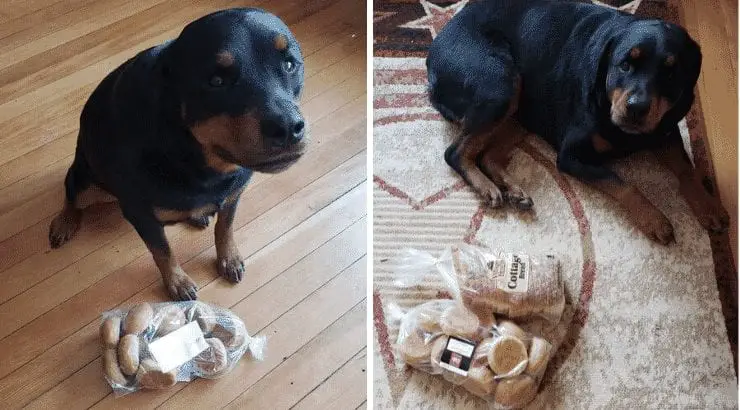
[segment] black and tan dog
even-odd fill
[[[643,150],[653,150],[665,165],[677,175],[683,195],[703,226],[713,232],[727,230],[729,217],[718,201],[703,186],[684,151],[677,124],[688,112],[694,100],[694,88],[700,72],[701,56],[699,47],[681,27],[658,20],[641,19],[605,7],[573,2],[537,0],[485,0],[468,5],[443,28],[430,47],[427,63],[431,102],[447,120],[461,123],[464,134],[445,152],[445,159],[469,184],[495,207],[507,202],[520,209],[532,208],[532,199],[503,172],[510,150],[524,133],[521,127],[544,138],[557,150],[557,165],[559,169],[580,179],[611,196],[624,206],[637,226],[652,239],[665,244],[674,240],[673,228],[667,218],[634,187],[625,182],[607,167],[607,161]]]
[[[82,209],[101,194],[118,201],[125,217],[134,227],[151,252],[171,296],[180,300],[196,299],[197,286],[178,264],[165,236],[163,225],[183,221],[199,226],[207,225],[209,216],[216,214],[215,237],[218,272],[230,281],[239,282],[244,272],[243,262],[233,238],[232,225],[239,197],[253,172],[275,173],[286,169],[300,158],[305,148],[304,121],[296,103],[303,86],[303,63],[299,46],[287,27],[279,18],[262,10],[242,8],[216,12],[189,24],[175,40],[142,52],[110,73],[91,95],[82,112],[75,158],[65,178],[66,198],[63,210],[51,223],[49,238],[53,248],[63,245],[78,229]]]

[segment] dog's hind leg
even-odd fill
[[[95,184],[91,171],[82,154],[78,152],[66,175],[65,182],[65,201],[61,212],[52,220],[49,231],[49,240],[52,248],[58,248],[68,241],[74,234],[78,230],[81,218],[81,211],[94,203],[115,202],[116,198]]]
[[[480,166],[480,158],[494,147],[498,147],[499,142],[506,146],[508,137],[501,141],[496,137],[501,135],[506,136],[510,127],[510,117],[517,110],[519,98],[520,81],[517,77],[512,83],[512,88],[505,87],[505,83],[494,91],[494,96],[476,98],[477,103],[469,107],[462,122],[464,129],[463,135],[445,151],[445,161],[475,190],[494,208],[503,206],[505,198],[501,187],[508,187],[501,175],[500,167],[489,175],[483,172],[491,170],[487,168],[483,170]],[[502,146],[502,152],[509,150]]]
[[[492,142],[480,155],[477,159],[477,165],[488,178],[499,188],[502,193],[504,200],[514,207],[521,210],[527,210],[531,209],[533,205],[533,201],[506,171],[513,150],[523,139],[527,132],[514,120],[510,118],[506,120],[496,129],[491,137]]]
[[[49,239],[51,248],[58,248],[68,241],[74,234],[78,230],[81,218],[81,207],[78,206],[78,195],[92,184],[92,179],[89,168],[83,158],[78,153],[75,158],[65,177],[65,201],[61,212],[52,220],[49,230]]]
[[[445,152],[445,160],[449,166],[459,174],[475,191],[479,193],[490,206],[496,208],[502,206],[504,202],[503,194],[497,186],[477,167],[476,160],[484,151],[490,137],[488,133],[482,132],[473,134],[464,134],[455,142],[448,147]]]

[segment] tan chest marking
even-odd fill
[[[605,153],[611,151],[613,147],[610,142],[605,139],[599,134],[594,134],[592,137],[592,144],[594,148],[597,153]]]
[[[175,210],[159,208],[155,208],[154,211],[155,217],[161,222],[177,222],[184,221],[190,218],[197,218],[213,214],[218,210],[217,206],[213,204],[190,210]]]

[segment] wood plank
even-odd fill
[[[369,378],[366,370],[367,360],[367,349],[364,348],[348,361],[320,385],[303,398],[292,408],[296,410],[325,409],[348,409],[357,408],[365,402],[367,393],[366,389]]]
[[[367,330],[364,318],[365,309],[354,309],[319,334],[295,353],[285,359],[273,370],[223,408],[233,410],[247,408],[290,408],[306,395],[312,391],[339,368],[350,360],[365,346]],[[364,378],[358,385],[364,388]],[[349,408],[347,407],[323,407],[327,408]],[[362,402],[361,399],[355,406]]]

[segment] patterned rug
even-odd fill
[[[737,408],[737,315],[736,276],[727,235],[708,237],[678,193],[678,182],[648,155],[637,155],[615,165],[618,172],[641,189],[671,220],[676,231],[677,244],[665,247],[650,242],[627,221],[627,215],[601,194],[556,171],[553,151],[533,135],[515,152],[508,171],[532,197],[536,206],[533,214],[487,209],[470,189],[444,164],[443,151],[459,130],[443,121],[427,101],[424,59],[428,45],[447,21],[467,2],[430,2],[423,0],[374,1],[374,256],[375,404],[377,408],[485,408],[485,403],[439,378],[406,368],[396,358],[392,348],[399,326],[385,315],[391,302],[408,307],[446,294],[439,279],[430,275],[422,285],[409,290],[395,287],[393,258],[401,248],[412,247],[437,253],[450,244],[462,241],[531,254],[555,253],[560,256],[568,295],[565,319],[552,330],[535,323],[525,324],[531,331],[545,334],[559,346],[547,373],[541,391],[531,408],[691,408],[714,409]],[[713,183],[712,165],[706,153],[701,108],[697,104],[680,127],[698,170]],[[665,1],[613,0],[600,4],[605,7],[617,7],[628,12],[678,21],[677,14]]]

